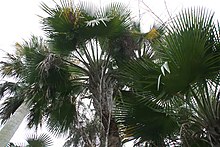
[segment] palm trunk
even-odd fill
[[[101,122],[103,126],[103,135],[104,133],[103,138],[104,142],[102,143],[103,145],[101,146],[110,147],[121,147],[121,140],[119,134],[119,132],[117,124],[115,120],[112,116],[110,111],[106,109],[108,109],[109,108],[104,106],[106,105],[102,104],[102,113],[98,112],[100,115],[102,122]],[[101,109],[96,107],[95,109],[99,111]],[[97,106],[99,105],[94,104]]]
[[[114,119],[111,119],[110,124],[108,138],[108,147],[121,147],[121,140],[119,135],[119,131],[116,123]]]
[[[94,107],[99,115],[102,121],[103,128],[104,134],[104,139],[102,139],[105,143],[101,146],[110,147],[121,147],[121,140],[119,135],[119,131],[115,120],[112,116],[113,100],[113,92],[115,83],[114,79],[113,81],[108,79],[107,77],[103,76],[100,80],[99,78],[99,82],[91,82],[90,80],[90,91],[92,92],[94,101]]]
[[[25,117],[28,113],[29,112],[26,106],[27,105],[22,104],[11,117],[6,123],[3,127],[0,132],[0,142],[1,146],[5,147],[10,141],[13,136],[19,127]]]

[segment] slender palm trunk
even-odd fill
[[[108,147],[120,147],[121,145],[121,140],[119,134],[119,132],[117,124],[115,120],[112,116],[111,110],[110,112],[108,109],[109,108],[105,106],[107,105],[102,104],[103,107],[102,108],[101,118],[104,131],[105,137],[105,142],[103,146]]]
[[[121,147],[121,140],[119,135],[119,131],[115,120],[112,116],[113,100],[113,94],[115,82],[114,80],[109,80],[109,78],[107,76],[103,75],[103,77],[99,79],[99,82],[94,82],[90,81],[90,91],[92,92],[94,101],[94,106],[96,110],[100,116],[102,122],[101,122],[103,126],[104,136],[102,137],[106,137],[103,139],[105,140],[103,145],[101,146],[110,147]]]
[[[106,97],[102,97],[102,101],[101,104],[96,102],[94,103],[97,103],[93,105],[96,105],[95,108],[97,110],[100,115],[103,127],[103,133],[105,134],[102,136],[106,138],[102,139],[103,140],[105,141],[101,144],[104,144],[101,146],[110,147],[121,147],[121,139],[120,139],[118,127],[115,120],[112,116],[111,111],[109,111],[109,107],[107,106],[107,102],[103,100],[104,99],[106,99]],[[101,113],[100,110],[100,108],[101,109]],[[101,106],[101,108],[100,107],[98,106]]]
[[[111,118],[109,127],[108,130],[109,128],[108,139],[108,145],[106,146],[111,147],[121,147],[121,140],[119,135],[119,131],[116,123],[114,119],[112,118]]]
[[[0,145],[3,147],[4,147],[8,144],[15,133],[19,127],[21,123],[25,117],[28,113],[29,112],[26,105],[22,104],[11,117],[6,123],[2,129],[1,128],[0,135]]]
[[[105,87],[103,91],[101,92],[102,98],[101,106],[102,112],[102,124],[103,124],[106,136],[106,142],[105,147],[119,147],[121,146],[121,142],[119,134],[119,131],[115,120],[112,115],[113,101],[113,83],[109,84],[108,82],[104,87]]]

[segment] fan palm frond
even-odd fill
[[[170,28],[168,28],[168,33],[165,37],[161,44],[160,48],[156,49],[156,50],[163,62],[168,62],[170,69],[171,73],[164,77],[164,82],[167,82],[167,85],[171,91],[176,92],[187,88],[188,85],[196,80],[200,80],[202,78],[214,78],[218,75],[219,65],[219,52],[216,50],[220,50],[215,46],[218,44],[218,40],[214,34],[218,34],[219,31],[216,27],[213,20],[213,13],[208,11],[203,8],[189,9],[185,10],[178,15],[173,21]],[[178,81],[179,84],[174,86],[172,81]]]
[[[53,141],[51,137],[47,134],[44,133],[39,135],[34,134],[27,136],[27,137],[26,141],[28,142],[28,146],[33,147],[48,147],[53,145]]]
[[[20,57],[13,55],[8,53],[7,55],[7,59],[9,60],[5,61],[2,61],[0,62],[1,66],[1,70],[0,71],[3,77],[7,77],[6,76],[10,78],[12,77],[19,78],[20,78],[23,71],[22,72],[23,68],[23,65]]]
[[[56,8],[49,8],[46,4],[42,3],[42,8],[45,12],[49,14],[49,17],[43,19],[42,23],[44,31],[47,32],[49,38],[54,47],[55,50],[62,54],[67,55],[72,51],[76,49],[78,45],[84,43],[89,39],[96,37],[108,37],[112,38],[117,37],[127,29],[131,26],[130,19],[130,13],[126,7],[121,4],[117,3],[111,4],[105,8],[101,9],[95,9],[94,10],[95,6],[89,3],[79,3],[78,5],[74,5],[71,3],[66,3],[64,0],[61,5],[57,4]]]
[[[149,142],[157,144],[158,143],[165,144],[164,140],[169,136],[174,138],[175,134],[175,131],[177,134],[178,130],[178,124],[175,119],[165,113],[162,113],[156,110],[149,107],[145,104],[140,102],[138,96],[137,96],[131,92],[127,91],[122,91],[121,93],[123,103],[119,104],[115,112],[115,117],[117,121],[121,127],[122,133],[124,135],[124,139],[136,139],[136,140],[140,139],[141,142]]]
[[[4,95],[8,94],[9,95],[13,95],[13,92],[17,91],[15,90],[19,88],[18,83],[16,83],[7,81],[5,82],[0,84],[0,95],[1,99]]]
[[[63,133],[67,133],[69,131],[70,127],[75,125],[77,118],[76,105],[74,101],[74,98],[72,98],[73,99],[71,103],[71,99],[70,100],[67,99],[62,102],[56,104],[61,106],[53,106],[54,108],[53,110],[53,107],[49,115],[47,126],[49,130],[52,134],[57,135],[57,136]]]
[[[2,124],[3,123],[8,119],[10,118],[10,116],[14,114],[14,113],[17,109],[24,101],[24,95],[23,90],[25,90],[21,88],[23,88],[22,85],[25,86],[21,83],[17,82],[16,83],[12,82],[7,82],[7,81],[1,84],[0,85],[1,98],[3,97],[4,100],[2,104],[1,105],[0,116],[2,120]]]
[[[24,100],[24,99],[21,98],[17,96],[12,96],[7,98],[6,98],[3,103],[2,102],[0,109],[1,107],[0,115],[1,121],[2,119],[1,123],[5,123],[6,121],[7,120],[12,116],[17,109],[19,107],[20,107]]]

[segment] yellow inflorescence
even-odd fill
[[[146,33],[145,39],[152,40],[158,37],[159,35],[159,33],[157,29],[156,28],[152,28],[148,33]]]

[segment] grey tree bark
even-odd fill
[[[0,131],[0,145],[4,147],[8,144],[15,133],[24,119],[25,117],[29,112],[29,111],[26,105],[24,104],[22,104],[11,117],[5,124],[1,130]]]
[[[113,93],[115,84],[115,80],[112,80],[108,75],[102,74],[93,74],[96,75],[102,75],[99,77],[94,77],[90,79],[96,79],[96,81],[91,80],[90,83],[90,90],[93,95],[94,105],[94,107],[100,116],[102,122],[101,122],[103,126],[103,130],[105,135],[104,144],[103,144],[100,146],[107,147],[121,147],[121,140],[119,135],[119,131],[115,120],[112,116],[113,100]],[[105,72],[100,72],[103,73]]]

